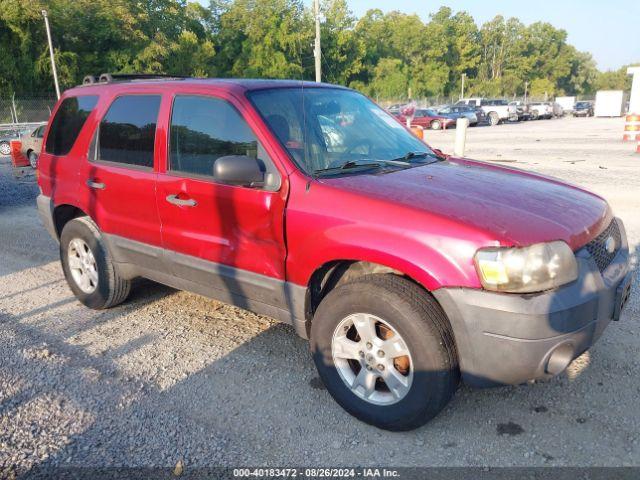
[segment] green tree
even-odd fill
[[[312,38],[310,17],[306,14],[301,0],[237,0],[232,2],[218,2],[213,6],[214,18],[215,43],[222,48],[217,56],[217,64],[220,74],[239,77],[303,78],[306,71],[314,66],[310,47]]]
[[[629,66],[640,66],[640,62],[638,63],[623,66],[616,70],[610,70],[603,72],[599,72],[596,76],[593,87],[594,91],[601,90],[631,90],[632,76],[626,73]]]
[[[357,78],[363,67],[362,61],[365,51],[364,41],[358,37],[354,29],[356,19],[348,8],[346,0],[324,0],[320,7],[325,19],[321,26],[322,48],[323,81],[347,85]]]
[[[370,86],[370,93],[376,97],[383,99],[387,99],[406,98],[407,95],[408,81],[403,63],[400,59],[390,58],[385,58],[380,60],[374,69],[374,76]]]

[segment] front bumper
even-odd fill
[[[619,314],[620,297],[629,293],[620,291],[620,285],[629,285],[631,275],[628,246],[621,222],[622,246],[611,264],[601,273],[585,248],[576,253],[579,269],[579,279],[556,290],[533,294],[519,294],[499,293],[476,289],[444,288],[432,292],[451,321],[458,349],[460,365],[464,381],[471,386],[480,387],[522,383],[529,380],[550,377],[563,371],[571,361],[595,343],[614,316]]]

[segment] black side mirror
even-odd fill
[[[265,174],[263,164],[258,160],[248,156],[240,155],[230,155],[221,157],[214,162],[213,169],[213,175],[216,180],[220,182],[229,184],[256,187],[264,185]]]

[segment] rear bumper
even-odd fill
[[[622,231],[623,245],[610,265],[601,273],[585,248],[576,253],[579,267],[579,279],[556,290],[534,294],[505,294],[476,289],[444,288],[433,292],[451,321],[456,340],[463,378],[470,386],[481,387],[522,383],[529,380],[550,377],[563,371],[571,361],[595,343],[611,320],[619,313],[620,286],[630,282],[629,257],[626,235]]]
[[[55,226],[53,215],[53,204],[50,197],[40,194],[36,200],[38,212],[41,221],[48,232],[54,240],[58,241],[58,237]]]

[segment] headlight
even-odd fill
[[[500,247],[479,249],[476,253],[474,258],[477,271],[484,288],[488,290],[523,293],[528,292],[536,292],[551,289],[570,282],[576,280],[578,276],[577,262],[574,254],[568,245],[562,241],[555,241],[548,243],[542,243],[520,248],[504,248]]]

